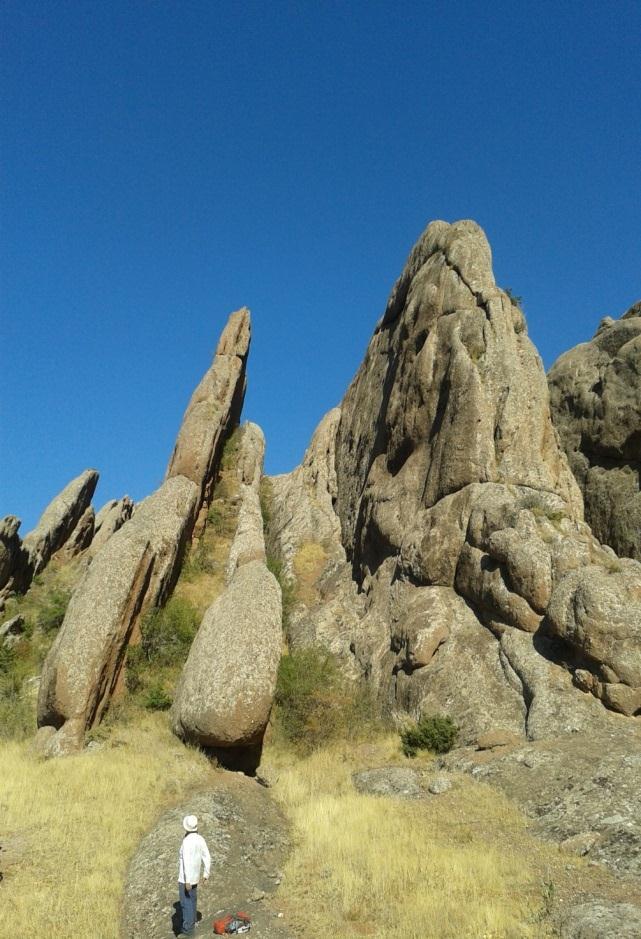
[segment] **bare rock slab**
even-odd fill
[[[225,441],[240,419],[246,386],[246,366],[251,336],[250,313],[245,307],[231,315],[221,336],[211,365],[194,392],[186,410],[166,474],[167,479],[177,476],[185,476],[198,486],[198,511],[210,504]],[[197,528],[204,522],[199,518]]]
[[[46,508],[37,525],[24,539],[24,546],[29,554],[34,573],[39,573],[46,565],[53,554],[64,546],[90,505],[98,480],[98,472],[90,468],[70,482]]]
[[[150,607],[162,603],[175,583],[186,541],[191,531],[198,497],[196,485],[183,477],[175,477],[165,482],[155,494],[144,501],[129,524],[113,535],[96,556],[73,594],[62,625],[44,664],[38,702],[39,737],[44,752],[50,755],[60,755],[82,747],[85,731],[101,718],[119,681],[127,647],[141,615]]]
[[[187,814],[196,814],[199,819],[199,830],[207,842],[212,858],[211,879],[206,886],[198,886],[198,906],[202,919],[197,934],[212,935],[212,920],[221,912],[247,911],[252,919],[252,933],[268,939],[290,939],[291,935],[282,919],[277,918],[278,902],[276,892],[279,876],[289,850],[289,836],[284,819],[264,788],[241,775],[221,774],[220,783],[210,791],[198,793],[188,802],[170,809],[158,821],[139,846],[131,862],[125,884],[122,925],[122,939],[173,939],[180,927],[180,914],[177,908],[177,861],[182,832],[182,819]],[[254,896],[262,896],[262,903],[251,902]]]

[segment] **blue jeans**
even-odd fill
[[[182,924],[181,931],[188,934],[193,932],[196,924],[197,910],[197,885],[192,885],[191,890],[187,892],[183,883],[179,883],[179,896],[182,915]]]

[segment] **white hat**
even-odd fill
[[[183,827],[186,832],[193,832],[197,830],[198,824],[198,818],[194,815],[189,815],[184,817],[183,822]]]

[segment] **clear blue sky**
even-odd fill
[[[322,413],[341,400],[409,250],[428,220],[474,218],[484,227],[492,244],[497,280],[523,296],[531,335],[549,366],[559,353],[592,335],[602,315],[618,316],[641,295],[641,5],[638,0],[563,2],[249,2],[4,0],[1,7],[3,116],[2,249],[2,436],[0,514],[19,514],[27,532],[50,498],[86,466],[102,473],[96,503],[127,493],[140,500],[160,483],[187,400],[209,362],[227,313],[246,303],[252,310],[254,329],[245,417],[261,423],[268,440],[267,471],[280,473],[296,465]]]

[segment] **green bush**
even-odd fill
[[[419,749],[425,749],[439,754],[448,752],[453,746],[458,734],[459,728],[449,716],[441,715],[434,715],[430,716],[422,716],[418,723],[401,731],[402,750],[407,757],[414,757]]]
[[[16,656],[13,648],[5,646],[0,642],[0,675],[8,674],[12,669],[14,665]]]
[[[143,702],[145,707],[150,710],[158,710],[163,711],[169,709],[172,703],[172,697],[168,694],[160,681],[155,681],[150,684],[146,692]]]
[[[303,752],[309,752],[338,736],[352,738],[363,732],[372,719],[374,708],[368,692],[362,686],[356,686],[343,676],[339,669],[335,659],[328,651],[313,647],[284,655],[279,666],[275,701],[276,705],[274,719],[276,729],[288,743]]]
[[[178,597],[172,597],[164,608],[155,608],[144,617],[141,626],[141,655],[147,662],[159,665],[171,665],[184,660],[197,630],[199,618],[196,609],[185,599]]]
[[[523,300],[522,296],[516,295],[510,287],[504,287],[503,290],[510,300],[512,304],[522,311],[523,308]]]
[[[61,626],[66,612],[70,597],[70,591],[59,588],[54,588],[42,597],[41,604],[35,616],[35,626],[45,633],[50,633],[56,631]]]

